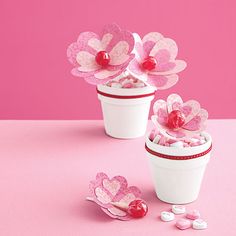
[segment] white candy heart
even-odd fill
[[[197,219],[193,221],[192,225],[193,229],[200,230],[208,228],[207,227],[207,222],[201,219]]]
[[[181,214],[185,213],[186,209],[185,206],[179,205],[172,205],[172,212],[176,214]]]
[[[174,214],[170,212],[164,211],[162,212],[161,213],[161,220],[167,222],[174,220],[175,218]]]
[[[171,144],[170,143],[170,147],[174,147],[183,148],[183,142],[182,141],[178,141],[176,142],[175,142]]]
[[[153,143],[156,143],[157,144],[161,138],[161,136],[160,135],[156,135],[156,136],[153,141]]]
[[[191,138],[190,141],[193,143],[195,143],[199,142],[199,139],[195,138]]]

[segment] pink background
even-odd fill
[[[236,118],[236,111],[234,103],[236,99],[236,68],[234,56],[236,52],[236,27],[235,0],[224,1],[216,0],[200,0],[196,1],[184,0],[173,1],[167,0],[145,0],[133,1],[121,0],[117,1],[107,0],[94,1],[90,0],[20,0],[0,0],[0,83],[0,119],[101,119],[100,107],[94,87],[85,83],[82,79],[73,78],[70,74],[71,65],[66,60],[66,48],[71,42],[76,40],[79,32],[88,30],[99,31],[105,23],[116,22],[122,27],[138,33],[142,36],[146,33],[152,31],[158,31],[169,37],[174,38],[179,46],[179,58],[188,61],[188,67],[181,75],[181,80],[178,85],[166,91],[162,91],[157,94],[158,98],[165,98],[169,93],[176,92],[181,94],[184,99],[194,98],[200,101],[203,106],[209,110],[210,118]]]

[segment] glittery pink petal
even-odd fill
[[[112,218],[121,220],[125,221],[126,220],[130,220],[131,218],[127,213],[114,207],[110,207],[112,208],[101,208],[106,214]]]
[[[130,54],[129,57],[129,59],[125,62],[120,65],[108,65],[105,69],[110,71],[117,70],[121,70],[122,72],[126,69],[127,69],[128,66],[130,62],[134,59],[134,55],[132,54]]]
[[[185,61],[181,60],[176,60],[173,62],[169,62],[173,64],[173,67],[171,68],[167,68],[169,69],[164,71],[166,71],[166,74],[173,74],[178,73],[182,71],[186,68],[187,65]]]
[[[74,65],[78,65],[77,61],[76,60],[77,53],[81,50],[80,49],[78,46],[77,42],[75,42],[70,45],[69,46],[67,49],[67,57],[70,63]]]
[[[159,49],[155,55],[155,57],[157,61],[157,63],[161,64],[165,64],[169,62],[170,60],[170,53],[169,51],[165,49],[161,49],[160,51]]]
[[[168,115],[166,102],[163,100],[158,100],[154,103],[153,108],[154,114],[157,115],[157,122],[161,124],[162,125],[166,125],[168,121]]]
[[[130,63],[128,66],[128,70],[132,73],[136,74],[137,75],[141,75],[145,73],[143,69],[142,69],[140,64],[136,59],[135,57]]]
[[[182,105],[183,103],[183,101],[181,97],[177,94],[172,94],[168,96],[167,101],[167,105],[168,113],[171,113],[172,110],[176,110],[177,109],[177,105],[178,103],[178,107]]]
[[[156,114],[157,114],[157,113],[160,108],[166,110],[167,113],[167,110],[166,101],[165,101],[161,99],[157,100],[153,105],[153,113]]]
[[[96,34],[92,32],[84,32],[79,35],[77,42],[73,43],[68,47],[67,52],[67,56],[69,61],[74,65],[78,65],[76,58],[77,54],[81,51],[86,51],[94,55],[96,54],[96,50],[95,50],[87,44],[90,39],[99,39],[99,36]]]
[[[176,74],[164,76],[160,75],[148,74],[148,80],[147,82],[151,85],[155,87],[160,90],[168,89],[169,88],[176,84],[178,81],[178,76]]]
[[[99,79],[97,78],[93,75],[84,78],[86,82],[89,82],[87,83],[95,85],[99,84],[103,84],[110,80],[115,78],[120,75],[123,71],[122,70],[118,70],[117,72],[116,70],[116,74],[110,75],[106,77],[103,78],[105,79]],[[104,77],[104,74],[103,75]]]
[[[111,206],[110,202],[114,200],[113,199],[116,195],[120,195],[120,193],[124,192],[125,189],[127,189],[127,182],[125,178],[121,176],[116,176],[111,179],[110,180],[106,174],[101,172],[97,174],[96,179],[96,180],[90,182],[89,188],[90,192],[91,195],[94,201],[95,202],[99,205],[106,208]]]
[[[112,201],[112,194],[108,193],[110,192],[105,189],[101,187],[96,187],[94,190],[94,195],[96,199],[96,201],[97,201],[101,204],[99,205],[108,204]]]
[[[117,74],[118,72],[119,74],[119,70],[115,71],[111,71],[107,70],[103,69],[105,70],[102,70],[98,72],[95,73],[94,76],[96,79],[101,79],[99,80],[108,79],[106,78],[111,77]]]
[[[201,108],[200,112],[187,123],[181,128],[191,131],[201,131],[204,126],[204,122],[207,120],[208,116],[208,112],[206,110],[202,109]]]
[[[119,65],[126,62],[129,58],[128,52],[129,50],[129,46],[127,42],[125,41],[119,41],[112,49],[109,54],[110,56],[110,65]]]
[[[77,77],[85,78],[88,77],[93,76],[94,72],[95,71],[87,72],[82,72],[79,70],[80,69],[76,67],[71,70],[71,74]],[[98,70],[96,71],[101,71],[99,70]]]
[[[113,198],[113,202],[120,202],[129,204],[132,201],[137,198],[140,198],[141,196],[141,191],[135,186],[131,186],[129,187],[122,190],[124,191],[120,191],[119,194],[118,194]]]
[[[106,48],[106,51],[110,53],[110,52],[113,48],[116,45],[121,41],[126,41],[129,47],[127,52],[128,54],[133,50],[134,46],[134,38],[131,32],[125,30],[121,30],[116,24],[108,24],[110,25],[106,25],[104,28],[102,35],[107,34],[107,33],[112,34],[112,38]]]
[[[162,125],[166,125],[168,121],[168,114],[166,110],[167,109],[160,108],[157,113],[158,119],[157,121]]]
[[[77,54],[76,59],[77,63],[82,66],[78,69],[82,72],[86,72],[95,71],[100,68],[102,67],[98,65],[95,60],[95,56],[86,51],[81,51]]]
[[[147,41],[143,43],[143,49],[145,53],[144,56],[144,58],[148,56],[149,56],[149,55],[151,51],[155,45],[155,42],[151,41]]]
[[[176,66],[174,62],[168,62],[166,63],[157,63],[157,65],[156,70],[153,71],[158,71],[159,73],[157,74],[162,75],[170,75],[175,73],[170,73],[169,71],[173,70],[175,67]]]
[[[112,39],[113,37],[114,36],[110,33],[105,33],[102,37],[101,43],[102,49],[103,50],[105,50]]]
[[[172,62],[162,63],[158,62],[157,67],[153,70],[152,71],[153,74],[160,75],[168,75],[177,73],[185,69],[187,65],[185,61],[179,60],[177,60]]]
[[[188,101],[183,104],[182,105],[180,109],[184,114],[185,116],[185,123],[189,122],[192,118],[198,114],[200,110],[200,104],[196,101],[194,100],[190,100]]]
[[[119,203],[124,204],[127,206],[128,206],[130,202],[136,199],[141,197],[141,192],[138,188],[134,186],[131,186],[127,188],[124,188],[121,190],[119,192],[113,199],[112,201],[115,202]],[[123,220],[127,220],[129,217],[126,212],[120,210],[115,207],[112,206],[107,209],[109,212],[110,213],[117,218]]]
[[[136,42],[135,45],[136,55],[136,59],[140,62],[142,62],[148,55],[144,49],[142,42]]]
[[[176,44],[174,40],[168,38],[164,38],[160,40],[159,40],[153,48],[151,52],[150,51],[150,56],[154,56],[155,58],[155,56],[158,52],[160,50],[164,50],[162,49],[169,51],[170,55],[170,60],[174,60],[176,58],[178,51],[178,49]]]
[[[100,39],[96,38],[91,38],[88,42],[88,46],[89,46],[95,50],[97,52],[104,50],[101,42]]]
[[[159,34],[161,33],[155,32],[151,32],[147,34],[143,37],[142,41],[143,41],[144,44],[146,41],[151,41],[155,42],[155,43],[164,38],[163,35]]]

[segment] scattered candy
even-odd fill
[[[160,145],[165,146],[181,148],[183,148],[197,146],[204,144],[206,141],[205,137],[201,136],[202,135],[195,136],[192,138],[186,138],[179,140],[167,137],[158,131],[154,129],[150,134],[149,139],[153,142]]]
[[[106,83],[106,86],[118,88],[124,88],[128,89],[133,88],[141,88],[146,86],[144,82],[129,75],[126,76],[119,79],[114,79]]]
[[[148,210],[148,206],[147,205],[144,201],[140,199],[137,199],[129,203],[127,211],[129,215],[135,218],[139,218],[143,217],[147,214]]]
[[[180,230],[184,230],[190,228],[191,226],[191,221],[184,219],[179,219],[176,223],[176,227],[180,229]]]
[[[207,227],[207,222],[201,219],[197,219],[193,221],[192,225],[193,229],[200,230],[208,228]]]
[[[175,218],[174,214],[171,212],[170,212],[165,211],[161,212],[161,220],[167,222],[174,220]]]
[[[200,218],[200,214],[198,210],[194,210],[189,212],[188,212],[186,216],[188,219],[195,220],[199,218]]]
[[[172,212],[175,214],[184,214],[186,210],[185,206],[179,205],[172,205]]]

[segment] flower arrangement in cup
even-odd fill
[[[101,34],[97,34],[92,32],[84,32],[79,35],[78,40],[70,45],[67,50],[67,55],[68,59],[74,66],[71,72],[74,76],[83,78],[89,83],[94,85],[105,84],[108,86],[118,88],[138,88],[150,85],[155,87],[158,89],[166,89],[171,87],[178,82],[178,77],[177,73],[181,71],[186,67],[186,63],[181,60],[176,60],[178,49],[176,44],[172,39],[166,38],[161,34],[156,32],[145,35],[142,40],[137,34],[134,34],[126,30],[121,30],[120,27],[115,24],[110,24],[105,26]]]
[[[206,143],[205,137],[200,134],[205,130],[206,126],[206,121],[208,117],[208,113],[205,109],[201,108],[200,104],[194,100],[190,100],[184,103],[180,96],[176,94],[172,94],[168,96],[167,101],[162,100],[158,100],[154,103],[153,108],[154,115],[151,118],[153,122],[155,127],[150,134],[149,139],[153,142],[160,145],[174,147],[186,147],[197,146]]]

